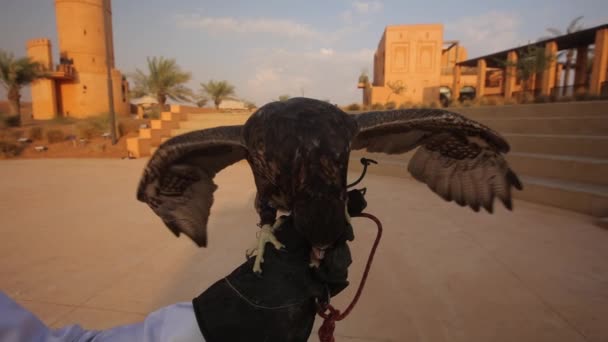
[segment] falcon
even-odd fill
[[[509,150],[509,145],[498,133],[483,125],[456,113],[440,109],[414,109],[367,112],[353,116],[326,102],[307,98],[293,98],[286,101],[269,103],[258,109],[243,125],[225,126],[196,131],[174,137],[162,144],[150,159],[143,173],[137,192],[138,200],[147,203],[175,235],[186,234],[199,246],[207,246],[207,224],[217,185],[212,181],[218,172],[239,161],[246,160],[251,168],[257,190],[254,206],[259,215],[261,228],[256,245],[247,254],[255,256],[254,271],[260,273],[264,247],[268,241],[276,248],[283,248],[272,232],[281,224],[276,218],[278,211],[292,214],[295,227],[311,245],[311,262],[319,264],[326,249],[349,235],[347,204],[347,170],[351,150],[400,154],[416,149],[407,169],[415,179],[424,183],[441,198],[478,211],[482,208],[492,213],[495,197],[508,209],[512,209],[512,188],[522,189],[522,183],[503,157]]]

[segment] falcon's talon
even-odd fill
[[[261,264],[264,262],[263,254],[266,243],[270,242],[277,250],[285,249],[285,246],[275,237],[273,232],[279,227],[283,220],[277,220],[273,226],[266,224],[262,225],[261,230],[256,234],[257,240],[254,246],[246,251],[247,255],[250,257],[255,256],[255,259],[253,269],[254,273],[261,274],[262,272]]]

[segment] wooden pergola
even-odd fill
[[[453,90],[454,97],[458,98],[460,91],[460,83],[461,67],[477,67],[477,96],[481,97],[486,93],[485,84],[487,68],[499,68],[504,70],[504,79],[502,92],[507,100],[512,97],[516,86],[516,78],[514,70],[508,70],[514,67],[505,67],[500,61],[516,62],[518,57],[517,52],[532,47],[544,47],[547,55],[556,55],[558,51],[574,49],[577,50],[575,66],[574,86],[588,84],[588,94],[593,95],[601,95],[602,85],[606,82],[608,69],[608,23],[595,27],[560,36],[554,37],[479,57],[456,63],[454,70],[454,82],[455,86]],[[553,59],[549,66],[541,74],[541,86],[539,94],[549,96],[559,80],[563,65]],[[593,64],[590,79],[587,79],[587,71],[589,45],[595,45]]]

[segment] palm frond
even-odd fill
[[[571,33],[582,30],[583,28],[583,26],[582,25],[578,25],[579,21],[583,19],[583,16],[578,16],[580,17],[577,17],[573,20],[571,22],[568,26],[567,31],[567,33]]]
[[[147,57],[147,74],[138,69],[133,73],[129,75],[133,82],[132,92],[141,96],[146,95],[154,96],[157,98],[168,98],[177,101],[191,101],[193,95],[191,90],[187,88],[184,84],[191,80],[191,74],[182,70],[174,59],[169,59],[162,57]]]

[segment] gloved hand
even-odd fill
[[[334,296],[348,286],[347,271],[352,261],[346,239],[352,240],[352,233],[327,251],[323,261],[318,269],[310,267],[310,246],[306,241],[293,227],[293,220],[288,217],[274,235],[287,247],[285,251],[269,248],[265,249],[262,277],[252,272],[253,258],[248,260],[223,279],[217,282],[192,301],[199,326],[207,342],[226,341],[237,342],[241,341],[254,342],[260,341],[277,342],[307,341],[311,332],[317,310],[317,302],[327,301],[329,296]]]

